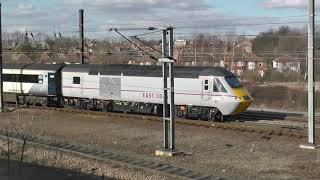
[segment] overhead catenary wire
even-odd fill
[[[218,36],[219,37],[238,36],[253,36],[251,37],[257,36],[261,36],[259,35],[266,37],[291,37],[289,38],[307,37],[303,35],[271,35],[255,34],[230,34],[224,35],[218,34],[220,35],[213,35],[207,36],[209,35],[204,35],[204,37],[210,37],[210,36],[214,37]],[[152,33],[156,33],[156,31],[155,31],[148,33],[138,34],[138,36],[151,35],[155,35]],[[94,32],[107,32],[104,30],[97,30],[95,31],[91,31]],[[149,53],[142,49],[138,48],[141,52],[141,49],[144,53],[149,55]],[[177,34],[185,34],[189,35],[186,33],[174,33]],[[140,28],[140,30],[146,30],[146,28]],[[31,54],[28,52],[19,52],[22,53],[27,53]],[[79,31],[75,31],[73,32],[77,32]],[[40,52],[38,53],[42,53],[44,52]],[[276,54],[275,52],[272,53]],[[160,32],[160,31],[161,30],[157,31]],[[151,46],[150,46],[148,47],[153,47]],[[257,52],[256,52],[254,53],[259,53]],[[291,52],[289,53],[294,53],[292,52]],[[318,37],[320,37],[319,35]],[[157,52],[159,52],[158,50]],[[143,44],[143,41],[142,42]]]
[[[149,44],[148,43],[143,41],[136,36],[133,36],[133,38],[134,38],[145,45],[149,47],[155,51],[161,54],[162,55],[164,55],[163,52],[153,47]]]
[[[265,56],[253,57],[249,57],[237,56],[233,57],[232,55],[227,57],[228,58],[241,59],[240,61],[246,61],[245,59],[249,60],[252,59],[252,60],[261,59],[261,62],[266,61],[264,60],[270,58],[274,58],[276,57]],[[126,56],[137,57],[141,57],[143,56],[128,54],[114,54],[102,53],[99,55],[104,55],[121,56]],[[306,57],[292,57],[293,60],[301,60],[305,61],[306,59]],[[195,57],[194,55],[186,56],[180,55],[180,58],[195,58]],[[196,57],[199,58],[206,58],[211,57],[212,59],[212,56],[205,56],[197,55]],[[313,59],[317,60],[320,60],[320,54],[318,54],[316,58]],[[176,62],[193,61],[195,60],[180,60]],[[1,55],[3,56],[7,55],[5,54]],[[62,53],[56,53],[59,54],[64,54]],[[212,61],[216,61],[218,60],[214,60]],[[242,60],[243,57],[244,60]],[[228,59],[227,61],[229,62]],[[26,55],[28,55],[27,53]],[[38,58],[37,60],[39,60]],[[67,60],[66,62],[68,62]]]
[[[19,53],[37,54],[41,53],[58,54],[65,54],[67,53],[59,52],[54,52],[43,50],[45,51],[31,52],[25,52],[13,51],[15,52],[9,51],[5,51],[2,53],[12,54]],[[265,54],[304,54],[307,52],[273,52],[275,53],[269,52],[265,52],[267,53],[261,52],[256,52],[254,53]],[[128,53],[136,52],[138,53],[140,51],[131,50],[133,51],[106,51],[102,53],[94,53],[94,55],[109,53],[121,53],[119,52]],[[232,53],[222,53],[216,52],[218,53],[210,52],[206,52],[202,53],[195,53],[198,54],[215,54],[219,55],[230,54],[234,54]],[[81,54],[81,52],[72,52],[69,54]],[[195,54],[193,53],[181,53],[184,54]],[[233,53],[236,54],[243,54],[241,53]],[[247,53],[242,53],[245,54]],[[319,53],[320,55],[320,52]]]
[[[156,61],[158,60],[158,59],[154,57],[154,56],[147,52],[143,49],[140,47],[135,43],[128,38],[122,34],[116,29],[112,29],[122,37],[132,44],[141,51],[146,54],[152,59]]]
[[[217,17],[221,19],[215,19],[213,20],[220,21],[226,21],[224,22],[232,21],[251,20],[257,20],[276,19],[280,19],[297,18],[310,17],[306,14],[295,14],[297,15],[283,16],[273,16],[269,17],[265,16],[251,17],[247,17],[235,18],[232,16],[225,16]],[[61,23],[40,23],[42,24],[36,23],[32,23],[28,22],[28,23],[23,24],[23,26],[41,26],[41,27],[45,26],[49,26],[54,27],[54,26],[62,28],[65,27],[77,27],[80,25],[76,24],[64,24],[63,22]],[[110,23],[106,22],[105,24],[112,25],[137,25],[137,23]],[[16,26],[21,26],[21,24],[9,23],[8,22],[4,24],[3,27]],[[95,22],[91,22],[90,20],[86,19],[85,18],[85,23],[88,24],[98,24]],[[316,13],[315,16],[318,16],[320,13]],[[146,29],[144,28],[138,28],[144,30]],[[186,22],[182,22],[180,23],[184,23]]]
[[[230,17],[221,17],[221,19],[212,19],[215,21],[222,22],[239,21],[245,21],[247,20],[254,21],[252,20],[256,21],[265,20],[263,21],[270,19],[270,20],[275,19],[279,19],[296,18],[305,18],[310,17],[306,14],[302,14],[300,15],[285,16],[281,16],[265,17],[261,17],[263,16],[257,17],[253,17],[255,18],[251,17],[251,18],[249,17],[238,18]],[[314,15],[317,16],[320,14],[320,13],[316,14]],[[181,23],[185,24],[186,24],[186,22],[182,22]],[[180,22],[177,22],[179,25],[180,23]],[[190,22],[189,20],[188,22]],[[229,19],[226,19],[227,18]]]
[[[203,26],[199,25],[200,26],[176,26],[176,28],[207,28],[212,27],[233,26],[243,26],[264,25],[285,24],[308,23],[305,21],[293,21],[289,22],[276,22],[258,23],[238,24],[227,24],[207,26],[207,25]],[[49,25],[55,27],[57,26],[62,29],[65,29],[65,27],[76,27],[79,25],[71,24],[54,24],[56,25],[50,24],[40,24],[42,25],[29,23],[24,26],[28,26],[33,28],[38,26],[42,28],[43,28],[44,25]],[[264,17],[259,17],[258,20],[275,19],[296,18],[307,17],[309,15],[303,14],[300,15],[284,16]],[[254,18],[239,18],[229,17],[233,19],[224,19],[225,17],[220,18],[222,19],[216,19],[217,22],[239,21],[244,20],[254,20],[252,19]],[[117,28],[117,29],[122,31],[129,30],[149,30],[154,27],[145,28],[135,27],[129,27],[127,28]],[[79,31],[75,30],[61,30],[61,32],[68,33],[76,33]],[[21,24],[17,24],[9,23],[10,24],[5,24],[4,27],[21,26]],[[88,30],[88,32],[105,32],[105,30]],[[34,30],[35,33],[38,30]],[[254,19],[256,22],[257,20],[258,19]],[[129,25],[127,24],[122,24],[125,25]],[[318,15],[320,14],[316,14],[316,16]],[[185,24],[185,22],[182,23]],[[318,22],[320,21],[315,21]],[[86,22],[89,23],[91,22]],[[180,23],[175,23],[178,24]],[[135,25],[137,24],[132,24]]]
[[[266,34],[261,33],[259,34],[203,34],[204,37],[223,37],[228,36],[232,37],[235,36],[235,37],[240,36],[247,37],[245,36],[255,37],[259,36],[270,37],[306,37],[307,35],[307,33],[301,33],[301,35],[270,35],[266,33]],[[200,34],[184,33],[176,33],[174,34],[181,35],[190,35],[195,36]],[[320,37],[319,35],[318,37]]]
[[[229,24],[211,25],[206,25],[200,26],[202,25],[196,26],[175,26],[176,29],[197,29],[206,28],[223,27],[232,27],[249,26],[256,26],[269,25],[273,25],[290,24],[306,24],[309,22],[303,21],[293,21],[291,22],[282,22],[264,23],[251,23],[233,24]],[[320,22],[320,21],[316,21],[316,22]]]
[[[133,36],[135,36],[135,37],[148,35],[153,34],[159,33],[163,31],[164,30],[158,30],[156,31],[155,31],[144,33],[139,34]]]
[[[41,54],[45,53],[50,54],[62,54],[66,55],[81,54],[81,52],[72,52],[68,53],[62,52],[56,52],[45,50],[41,51],[26,52],[12,51],[4,51],[3,54]],[[293,52],[287,51],[274,52],[270,51],[259,51],[257,52],[253,52],[255,53],[254,54],[263,55],[288,55],[306,55],[307,51],[291,51]],[[198,55],[196,56],[205,55],[247,55],[253,54],[253,53],[248,53],[238,52],[232,53],[234,52],[200,52],[196,54]],[[136,53],[140,53],[140,52],[136,50],[128,51],[113,51],[107,50],[109,51],[101,52],[96,52],[91,54],[94,55],[102,55],[109,54],[107,55],[117,54],[121,54],[126,55]],[[193,55],[196,53],[190,52],[181,53],[179,54],[181,55]],[[315,55],[320,55],[320,51],[319,51],[315,53],[317,54]],[[256,56],[262,58],[268,56]]]
[[[276,37],[283,38],[303,38],[307,37],[307,34],[303,35],[274,35],[256,34],[203,34],[203,37],[206,38],[211,38],[228,37],[251,37],[256,38],[254,37],[261,38],[278,38]],[[201,34],[200,32],[199,34],[193,33],[175,33],[175,35],[179,35],[185,38],[193,39],[198,37],[196,36]],[[156,35],[149,35],[145,37],[154,37],[152,38],[159,37]],[[314,37],[320,38],[320,36],[316,36]]]
[[[248,26],[252,26],[267,25],[286,24],[307,24],[307,22],[303,21],[295,21],[291,22],[287,22],[261,23],[255,23],[235,24],[230,24],[204,25],[184,26],[176,26],[173,28],[178,29],[195,29],[210,28],[225,27],[229,27]],[[140,31],[152,29],[159,29],[155,27],[142,28],[138,27],[134,27],[132,28],[116,28],[119,32],[119,30],[124,31]],[[73,30],[74,29],[70,30],[61,30],[58,32],[65,33],[77,33],[80,31],[75,29]],[[105,30],[87,30],[84,32],[89,33],[103,33],[107,31]],[[32,32],[39,33],[52,33],[52,32],[45,30],[46,31],[40,30],[36,30],[33,28]],[[136,35],[136,36],[149,35],[162,31],[160,29],[159,31],[149,32]],[[249,34],[245,36],[257,36],[260,34]],[[223,35],[226,36],[237,36],[237,34],[233,34],[235,35]],[[184,33],[179,33],[175,32],[175,34],[182,34]],[[113,29],[116,29],[114,28],[110,28],[109,31]],[[320,21],[316,21],[319,22],[320,22]]]
[[[291,24],[306,24],[309,22],[305,21],[289,21],[285,22],[273,22],[265,23],[267,22],[261,23],[248,23],[230,24],[225,24],[207,25],[202,25],[184,26],[171,26],[178,30],[179,29],[202,29],[209,28],[228,27],[237,27],[246,26],[244,27],[251,26],[257,26],[268,25],[272,25]],[[132,27],[126,27],[122,28],[110,28],[109,30],[115,29],[123,31],[133,31],[144,30],[148,30],[148,28]],[[151,27],[157,29],[159,28],[153,27]],[[320,22],[320,21],[316,21],[316,22]]]

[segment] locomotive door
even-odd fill
[[[205,79],[204,81],[203,79],[202,86],[202,100],[205,101],[209,101],[210,99],[210,83],[209,79]]]
[[[55,73],[48,73],[48,95],[56,95],[56,90],[55,77]]]

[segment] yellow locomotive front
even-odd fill
[[[236,76],[231,76],[233,77],[225,77],[225,79],[228,84],[232,90],[232,92],[238,104],[238,106],[234,112],[230,115],[236,115],[241,113],[245,111],[252,103],[253,99],[246,88],[242,86],[242,85]]]

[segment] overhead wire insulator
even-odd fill
[[[31,32],[30,34],[34,41],[35,41],[35,39],[33,33]]]
[[[149,27],[145,29],[149,30],[156,30],[158,28],[154,27]]]

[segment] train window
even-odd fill
[[[240,82],[236,76],[232,76],[228,77],[225,77],[225,79],[232,89],[233,88],[237,88],[242,87],[241,83]]]
[[[2,77],[4,82],[18,82],[14,79],[16,79],[14,74],[3,74]]]
[[[204,82],[204,90],[207,91],[209,90],[209,82],[210,81],[206,80]]]
[[[20,76],[21,80],[20,82],[31,83],[38,83],[39,79],[38,81],[38,75],[22,75]]]
[[[213,92],[227,92],[223,85],[222,84],[219,80],[220,79],[215,78],[214,81],[213,88]]]
[[[17,74],[3,74],[3,81],[6,82],[15,82],[32,83],[41,83],[42,79],[41,78],[40,80],[38,75],[33,75]]]
[[[73,77],[73,84],[80,84],[80,77]]]

